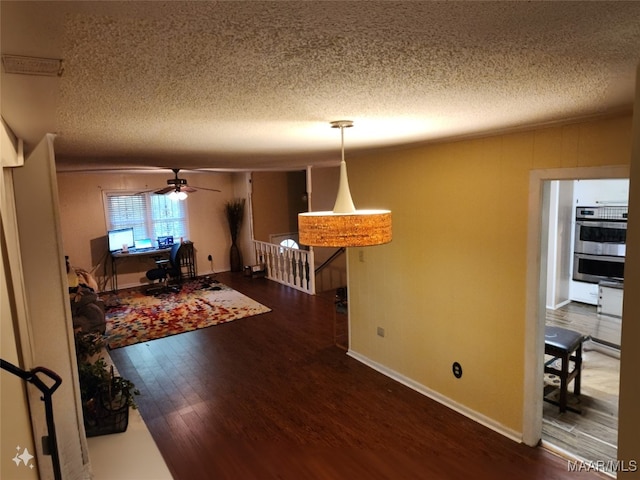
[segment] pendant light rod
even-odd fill
[[[352,213],[356,211],[356,209],[351,196],[348,180],[345,157],[344,138],[344,129],[349,128],[353,126],[353,121],[347,120],[341,120],[337,121],[331,121],[331,128],[340,128],[341,136],[341,151],[340,174],[337,195],[333,210],[334,213]]]

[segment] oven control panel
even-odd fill
[[[576,220],[587,220],[591,219],[598,220],[623,221],[627,221],[628,213],[628,206],[607,206],[591,207],[587,206],[581,207],[576,207]]]

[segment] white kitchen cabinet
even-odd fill
[[[592,333],[592,337],[594,341],[603,343],[615,348],[620,348],[621,338],[622,311],[623,301],[623,283],[603,281],[598,286],[599,292],[599,296],[597,308],[597,320],[595,328]]]
[[[623,289],[622,284],[619,284],[611,282],[601,282],[599,285],[599,296],[597,308],[597,313],[601,315],[605,315],[620,318],[622,318],[623,296]]]
[[[575,200],[576,205],[583,206],[594,206],[612,204],[626,205],[628,203],[629,179],[590,179],[588,180],[576,180],[574,184]]]
[[[597,306],[598,302],[599,293],[597,284],[570,280],[570,300]]]

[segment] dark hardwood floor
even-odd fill
[[[568,462],[541,448],[531,448],[511,441],[350,358],[341,347],[334,346],[334,296],[310,296],[271,281],[227,273],[217,275],[218,280],[272,308],[272,312],[188,333],[113,350],[109,353],[121,374],[135,382],[142,394],[137,398],[141,414],[176,480],[213,479],[512,479],[556,479],[601,478],[597,473],[568,471]]]

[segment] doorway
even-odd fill
[[[586,245],[596,253],[619,249],[617,261],[624,262],[624,254],[629,183],[627,179],[590,179],[586,180],[553,180],[544,186],[545,198],[542,203],[550,212],[542,217],[548,217],[547,254],[547,277],[545,309],[545,327],[557,327],[579,333],[586,339],[582,345],[581,390],[580,395],[574,395],[570,384],[567,411],[562,413],[552,402],[557,401],[560,389],[560,380],[557,375],[545,373],[542,430],[542,445],[566,452],[585,462],[602,462],[606,465],[613,465],[617,458],[617,442],[620,342],[621,336],[623,284],[620,273],[617,277],[589,275],[587,281],[577,262],[581,261]],[[594,255],[592,262],[611,257],[607,255]],[[545,355],[544,361],[555,363],[552,356]]]
[[[529,257],[530,261],[527,282],[527,330],[525,369],[524,443],[534,446],[540,444],[573,460],[615,462],[617,457],[617,401],[619,390],[619,348],[589,340],[584,343],[584,358],[581,395],[570,399],[583,413],[565,412],[560,415],[558,407],[542,400],[545,395],[545,381],[548,385],[555,380],[544,374],[544,325],[553,325],[577,331],[585,328],[592,332],[602,321],[597,305],[575,300],[571,292],[569,276],[573,268],[567,256],[573,240],[574,225],[570,223],[559,237],[565,249],[559,251],[550,236],[549,223],[558,220],[554,213],[552,189],[555,181],[572,182],[577,179],[628,179],[628,167],[604,167],[599,168],[563,169],[532,172],[530,179]],[[568,209],[575,211],[575,199],[572,194]],[[559,270],[552,272],[552,261],[556,262]],[[567,211],[563,220],[567,226]],[[573,392],[573,385],[569,384],[569,392]],[[549,279],[556,284],[551,287]]]

